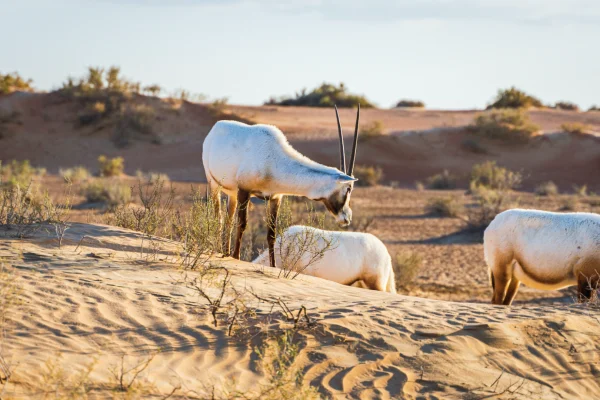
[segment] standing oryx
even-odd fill
[[[247,224],[247,216],[248,204],[251,196],[269,200],[269,227],[267,236],[271,267],[275,266],[274,250],[276,221],[281,200],[284,195],[303,196],[313,200],[321,201],[336,218],[340,225],[345,226],[351,224],[352,214],[349,204],[354,183],[357,179],[353,177],[357,146],[360,106],[358,106],[352,151],[348,171],[346,167],[343,138],[337,107],[335,107],[340,145],[340,169],[325,166],[309,159],[298,152],[289,144],[284,135],[278,128],[268,125],[248,125],[233,121],[218,121],[210,131],[203,144],[203,163],[210,190],[220,216],[220,191],[226,192],[229,199],[227,225],[227,243],[225,251],[229,252],[233,217],[236,207],[238,215],[238,228],[233,257],[239,259],[243,234]]]

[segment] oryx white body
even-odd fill
[[[578,284],[579,295],[587,293],[586,288],[590,282],[596,280],[600,273],[600,215],[588,213],[558,213],[535,210],[511,209],[497,215],[484,232],[484,254],[494,289],[493,303],[509,305],[512,301],[521,282],[530,287],[546,290],[554,290]]]
[[[332,281],[345,285],[351,285],[358,281],[362,281],[368,289],[396,293],[395,284],[395,279],[390,255],[385,245],[376,237],[370,233],[326,231],[311,227],[303,226],[291,226],[284,233],[284,246],[292,246],[299,241],[294,238],[304,234],[308,230],[320,242],[317,248],[325,248],[327,243],[331,243],[330,249],[325,251],[322,258],[307,266],[312,256],[308,253],[302,254],[297,264],[289,268],[300,269],[302,273]],[[275,255],[278,265],[281,265],[281,254],[288,254],[285,247],[281,253],[282,239],[278,236],[275,246]],[[269,253],[265,251],[252,262],[264,265],[269,265]]]

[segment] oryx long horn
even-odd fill
[[[358,106],[354,133],[353,146],[350,160],[348,175],[353,176],[353,171],[355,164],[357,146],[358,138],[359,120],[360,114],[360,104],[359,102]]]
[[[340,146],[340,170],[344,173],[346,173],[346,167],[345,154],[343,138],[342,130],[339,117],[338,110],[336,105],[334,105],[336,115],[338,130]]]

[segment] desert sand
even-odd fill
[[[215,259],[231,271],[233,285],[266,297],[279,297],[294,311],[304,305],[313,324],[297,329],[300,351],[295,363],[304,371],[304,383],[316,386],[322,395],[333,398],[444,398],[514,398],[521,399],[596,398],[600,393],[600,344],[598,340],[599,313],[583,305],[541,306],[530,304],[508,307],[440,301],[378,292],[340,285],[304,275],[295,280],[277,279],[275,270],[229,259]],[[227,337],[227,330],[213,325],[201,298],[178,282],[177,255],[181,249],[177,243],[156,239],[161,248],[152,256],[140,254],[141,241],[137,233],[105,225],[75,224],[67,232],[61,250],[52,234],[42,232],[29,240],[1,239],[0,256],[17,269],[25,298],[7,340],[7,351],[16,362],[15,376],[7,393],[18,398],[43,394],[42,372],[49,361],[62,367],[67,375],[75,373],[96,358],[97,362],[89,378],[97,385],[92,394],[102,397],[112,393],[101,389],[104,382],[110,382],[110,369],[119,363],[122,354],[127,354],[126,363],[156,355],[139,379],[154,385],[157,393],[168,394],[176,387],[175,398],[211,386],[234,382],[237,387],[247,391],[266,379],[256,367],[252,348],[265,340],[266,332],[290,324],[275,318],[265,323],[261,333],[245,339]],[[270,305],[257,303],[259,315],[268,313]]]

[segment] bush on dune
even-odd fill
[[[491,105],[488,106],[487,109],[502,108],[520,108],[543,107],[542,101],[522,91],[517,89],[514,86],[508,89],[499,90],[496,97]]]
[[[364,125],[361,125],[359,133],[359,141],[367,141],[367,140],[383,136],[384,134],[384,126],[382,122],[378,120],[376,120]]]
[[[554,106],[555,109],[570,111],[578,111],[580,110],[579,106],[574,103],[566,101],[559,101],[561,102],[556,102]]]
[[[423,101],[402,99],[404,100],[402,100],[398,101],[395,107],[398,108],[423,108],[425,107],[425,103]]]
[[[561,129],[565,132],[569,133],[574,134],[582,135],[588,133],[593,130],[593,126],[584,124],[575,122],[576,123],[564,123],[561,125]]]
[[[523,110],[515,110],[505,109],[503,110],[495,110],[477,115],[472,124],[468,126],[469,132],[481,137],[504,142],[508,144],[525,143],[531,139],[540,128],[536,125],[530,122],[529,117]]]
[[[8,94],[17,91],[33,92],[32,81],[31,79],[25,79],[20,76],[16,71],[12,73],[4,74],[0,73],[0,94]]]
[[[307,93],[306,88],[296,94],[294,98],[289,97],[275,98],[270,98],[264,105],[298,106],[321,107],[331,107],[335,105],[339,107],[355,107],[359,105],[364,108],[371,108],[375,106],[363,96],[359,95],[350,94],[344,84],[340,82],[339,86],[327,83],[323,83],[322,85]]]

